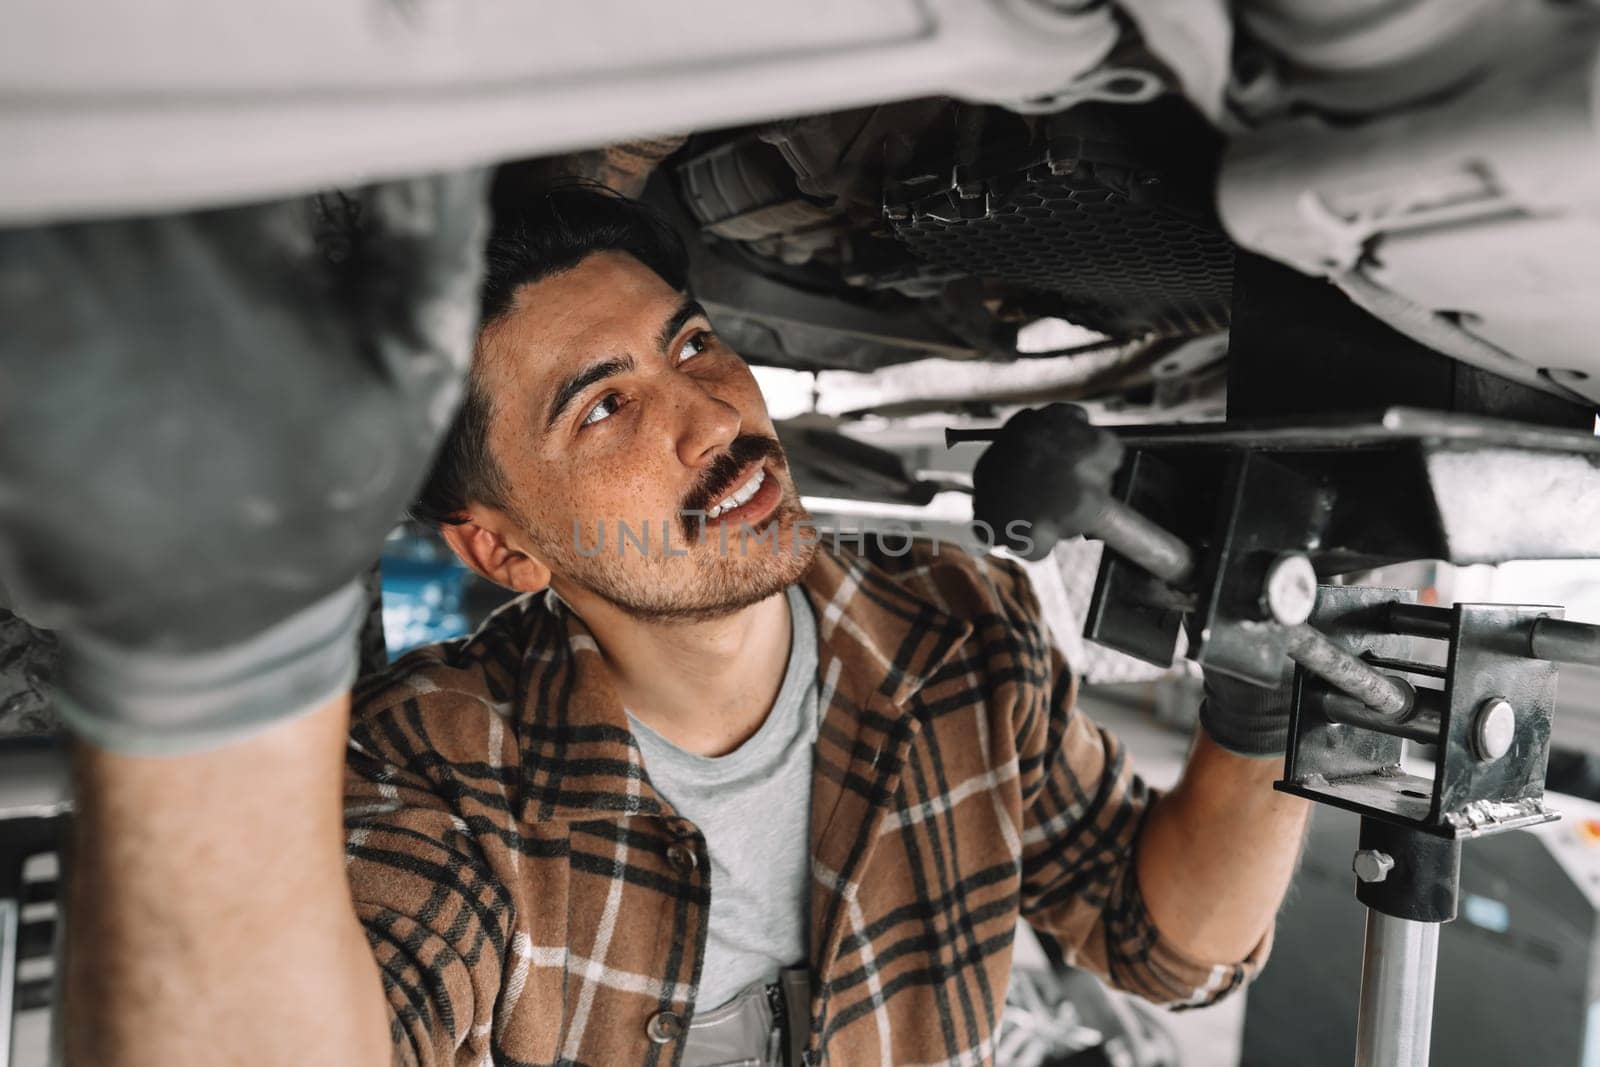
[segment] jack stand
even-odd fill
[[[1298,671],[1289,753],[1278,789],[1361,814],[1359,841],[1352,865],[1357,899],[1368,908],[1355,1059],[1357,1067],[1426,1067],[1429,1061],[1439,927],[1457,916],[1462,842],[1554,819],[1542,796],[1557,665],[1544,657],[1553,651],[1562,659],[1588,658],[1580,647],[1551,648],[1534,637],[1556,624],[1600,638],[1600,629],[1559,621],[1559,609],[1535,606],[1462,604],[1449,610],[1412,603],[1409,591],[1323,586],[1310,620],[1317,630],[1370,665],[1417,680],[1413,709],[1402,716],[1378,715],[1303,667]],[[1433,746],[1437,754],[1432,779],[1404,771],[1401,745],[1407,739]],[[1416,661],[1410,645],[1417,639],[1444,642],[1444,667]],[[1442,688],[1424,687],[1423,681],[1443,682]]]
[[[1201,666],[1259,686],[1278,685],[1287,659],[1297,665],[1293,712],[1281,791],[1361,815],[1357,897],[1369,908],[1358,1033],[1357,1067],[1426,1067],[1429,1056],[1439,926],[1456,915],[1462,841],[1555,820],[1543,797],[1558,662],[1600,664],[1600,627],[1566,621],[1556,606],[1490,604],[1426,605],[1410,590],[1327,584],[1338,576],[1413,559],[1487,565],[1511,560],[1600,558],[1600,441],[1593,432],[1593,411],[1456,363],[1390,330],[1321,282],[1243,252],[1237,258],[1227,424],[1131,427],[1119,434],[1127,455],[1105,506],[1072,528],[1025,494],[1008,503],[1016,518],[1052,521],[1059,532],[1095,535],[1107,543],[1084,637],[1160,666],[1171,666],[1181,633]],[[1431,780],[1405,770],[1404,742],[1430,745],[1436,753]],[[1068,446],[1046,438],[1038,446],[1060,459],[1063,478],[1078,476]],[[1413,641],[1433,642],[1434,655],[1413,655]],[[1088,484],[1080,495],[1104,495],[1104,487]],[[951,441],[991,436],[967,431]]]
[[[1356,1067],[1426,1067],[1429,1061],[1439,929],[1441,924],[1455,918],[1459,888],[1461,840],[1435,836],[1419,830],[1367,817],[1361,821],[1360,844],[1352,865],[1357,878],[1356,897],[1368,907],[1357,1032]]]

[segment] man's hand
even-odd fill
[[[391,1054],[385,994],[345,877],[341,798],[349,687],[356,668],[355,632],[366,610],[356,583],[415,489],[456,404],[475,331],[486,210],[481,175],[464,174],[391,183],[345,194],[177,216],[0,232],[0,577],[23,617],[59,631],[63,650],[61,712],[87,744],[78,747],[64,992],[68,1063],[111,1067],[389,1063]]]
[[[988,526],[984,539],[1013,549],[1033,560],[1044,559],[1060,539],[1081,535],[1103,511],[1110,496],[1111,481],[1123,457],[1123,447],[1116,437],[1091,425],[1081,407],[1056,402],[1041,408],[1021,410],[1009,418],[973,470],[973,519]],[[1008,527],[1018,520],[1027,524],[1015,537]]]
[[[1203,671],[1204,697],[1200,710],[1200,724],[1209,736],[1221,747],[1237,755],[1251,757],[1282,758],[1286,751],[1293,691],[1294,669],[1292,662],[1286,661],[1285,674],[1277,687],[1260,687],[1214,671]]]
[[[474,333],[485,213],[481,175],[463,174],[385,184],[353,193],[185,215],[0,232],[0,528],[0,578],[24,618],[60,632],[63,649],[61,711],[76,731],[100,744],[130,751],[164,752],[223,742],[333,699],[355,676],[353,636],[366,608],[353,580],[371,561],[419,482],[458,397]]]

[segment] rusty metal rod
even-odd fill
[[[1382,673],[1340,646],[1308,624],[1284,627],[1289,636],[1287,653],[1295,662],[1333,687],[1394,721],[1411,711],[1415,690],[1403,680]]]
[[[1350,695],[1341,692],[1324,696],[1320,706],[1324,714],[1332,721],[1344,723],[1427,744],[1439,744],[1444,702],[1442,691],[1417,688],[1412,708],[1399,718],[1392,718],[1378,714]]]

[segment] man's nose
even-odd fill
[[[718,397],[697,382],[687,381],[680,384],[675,441],[680,461],[686,466],[696,468],[704,465],[717,455],[725,451],[739,434],[742,427],[742,417],[734,405]]]

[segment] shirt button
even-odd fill
[[[696,853],[692,847],[682,842],[678,842],[669,846],[667,850],[667,858],[670,865],[681,874],[688,874],[696,868],[698,862]]]
[[[660,1012],[650,1018],[646,1026],[647,1035],[652,1042],[658,1044],[665,1044],[679,1037],[684,1033],[685,1025],[683,1017],[673,1012]]]

